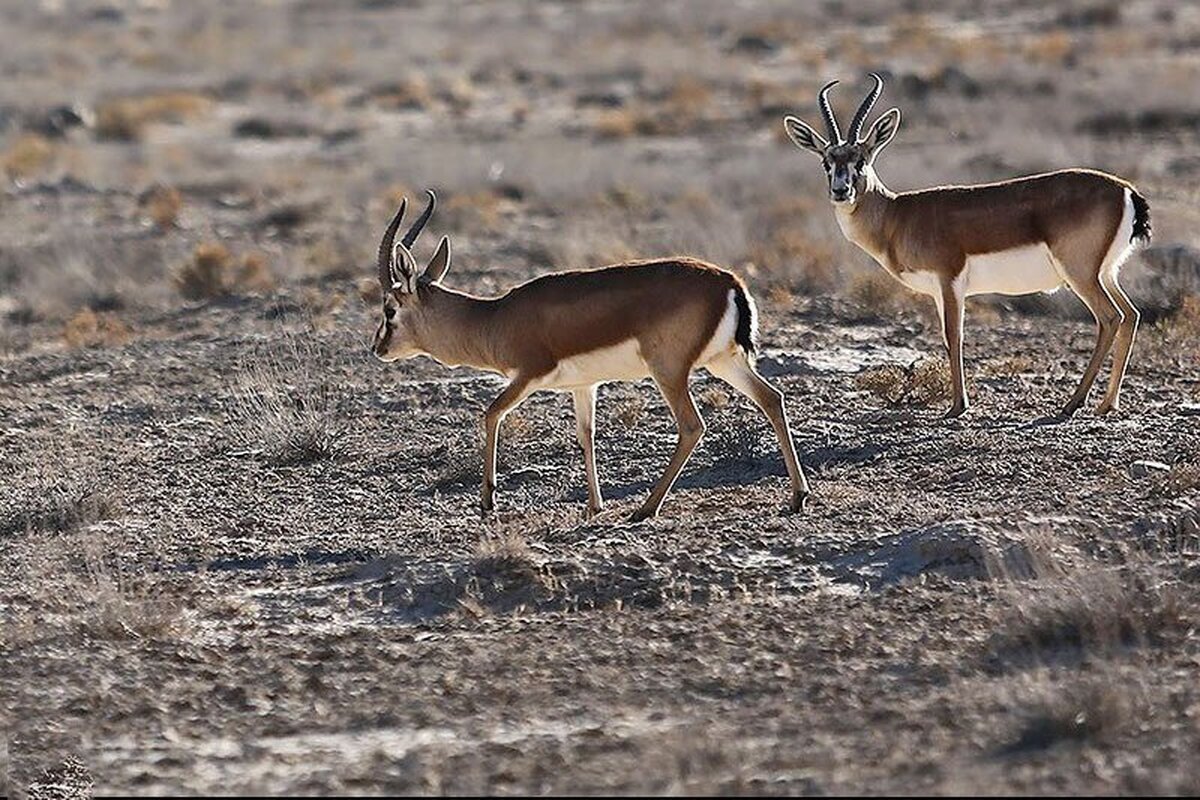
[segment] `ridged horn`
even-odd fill
[[[835,80],[826,84],[819,92],[819,106],[825,123],[830,144],[839,144],[843,141],[840,134],[835,117],[828,98],[828,92],[839,82]]]
[[[876,73],[871,73],[870,77],[874,79],[875,85],[865,98],[852,119],[849,132],[849,142],[858,143],[863,125],[872,108],[882,93],[884,83],[882,78]]]
[[[411,248],[431,216],[436,205],[436,194],[431,190],[427,190],[428,199],[426,208],[413,225],[404,236],[401,243],[407,248]]]
[[[391,272],[391,259],[394,240],[395,235],[405,213],[408,199],[403,198],[398,210],[391,220],[385,232],[378,251],[378,277],[384,292],[391,290],[393,283]]]

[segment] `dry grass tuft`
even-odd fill
[[[1200,295],[1193,294],[1184,297],[1178,309],[1160,325],[1160,331],[1164,337],[1173,342],[1188,342],[1192,343],[1200,341]]]
[[[899,283],[889,275],[879,270],[872,270],[854,275],[849,284],[847,293],[850,299],[868,316],[874,318],[890,317],[904,307],[905,293]]]
[[[642,418],[646,412],[647,404],[641,394],[633,394],[617,402],[614,407],[614,417],[627,429],[635,427]]]
[[[317,354],[290,339],[282,354],[264,359],[247,370],[232,398],[231,411],[236,421],[235,438],[243,451],[257,456],[267,463],[278,466],[300,465],[336,456],[341,452],[342,423],[337,412],[337,396],[334,387],[314,374],[313,364]]]
[[[28,477],[24,482],[26,491],[19,495],[11,494],[0,505],[0,536],[34,531],[69,533],[100,521],[114,518],[120,511],[119,496],[112,487],[86,478],[78,466],[64,467],[58,463],[54,468],[46,466],[43,471]],[[59,472],[50,471],[55,468],[62,468]]]
[[[1130,648],[1157,643],[1173,631],[1189,631],[1191,610],[1178,592],[1167,571],[1144,554],[1122,553],[1105,561],[1090,558],[1078,563],[1055,561],[1044,552],[1025,576],[1033,580],[1018,580],[1001,571],[998,576],[1005,584],[1000,592],[1005,604],[990,648],[1001,664],[1048,663],[1062,660],[1064,656],[1080,659],[1088,655],[1109,656]]]
[[[63,338],[70,347],[106,347],[119,346],[128,342],[131,335],[129,327],[112,312],[96,312],[86,306],[73,316],[64,325]]]
[[[157,185],[145,192],[139,199],[139,205],[144,216],[152,222],[160,229],[164,230],[176,227],[183,204],[182,197],[179,191],[172,187],[161,185]]]
[[[1129,723],[1133,714],[1133,702],[1117,675],[1105,674],[1093,676],[1072,674],[1066,683],[1057,683],[1047,678],[1033,689],[1033,697],[1023,711],[1019,712],[1020,726],[1014,741],[1004,749],[1010,753],[1043,750],[1063,742],[1102,742],[1119,734]]]
[[[1152,493],[1157,496],[1177,497],[1196,490],[1200,489],[1200,464],[1191,463],[1189,464],[1175,464],[1166,474],[1157,475],[1153,480]]]
[[[115,98],[98,103],[95,110],[95,132],[98,138],[119,141],[135,141],[141,138],[148,124],[166,122],[179,123],[207,112],[212,104],[211,98],[197,93],[184,91],[167,91],[138,96]]]
[[[191,261],[179,268],[173,276],[173,282],[182,296],[191,300],[210,299],[238,293],[269,291],[275,284],[265,256],[259,253],[247,253],[239,262],[222,243],[203,243],[196,247]]]
[[[29,178],[39,174],[49,167],[55,158],[57,150],[52,142],[39,134],[27,133],[16,137],[0,157],[0,167],[10,180],[20,180]]]
[[[169,599],[161,586],[144,576],[135,576],[121,563],[119,555],[108,551],[101,537],[84,540],[78,570],[67,575],[60,603],[65,614],[78,622],[83,631],[92,637],[113,640],[146,639],[165,639],[175,633],[182,620],[182,607],[175,601]]]
[[[1026,42],[1024,46],[1025,55],[1030,61],[1042,64],[1060,66],[1064,64],[1073,56],[1075,48],[1072,36],[1066,31],[1059,30],[1044,33],[1033,37]]]
[[[511,201],[490,187],[477,190],[453,194],[444,204],[444,224],[449,228],[475,231],[480,230],[497,230],[500,226],[503,212],[511,206]]]
[[[427,110],[432,104],[434,98],[427,79],[422,75],[413,75],[378,88],[372,92],[372,101],[384,109],[396,111],[401,110]]]
[[[756,227],[770,233],[754,239],[741,260],[764,271],[771,285],[787,285],[806,292],[827,291],[833,289],[838,281],[838,247],[835,241],[805,226],[815,205],[813,198],[789,193],[771,198],[756,214]]]
[[[988,360],[982,367],[982,374],[993,377],[1015,377],[1031,371],[1034,367],[1034,362],[1031,357],[1023,355],[1011,355]]]
[[[889,365],[865,370],[856,376],[855,383],[857,388],[871,393],[893,406],[899,407],[904,406],[929,407],[950,398],[951,389],[949,364],[943,359],[923,359],[909,366]]]

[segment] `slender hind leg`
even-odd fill
[[[790,505],[792,511],[802,511],[809,492],[809,487],[798,461],[787,421],[782,394],[759,375],[743,351],[739,349],[736,353],[727,357],[720,357],[707,365],[708,371],[727,383],[753,401],[765,413],[777,436],[791,482],[792,494]]]
[[[663,501],[695,447],[704,435],[705,426],[689,390],[688,383],[689,368],[667,370],[651,366],[652,374],[677,423],[679,436],[676,448],[664,473],[642,506],[631,517],[631,521],[637,522],[657,515]]]
[[[583,451],[588,489],[588,517],[594,516],[601,510],[603,501],[599,484],[594,451],[594,415],[596,396],[596,389],[594,385],[574,390],[573,395],[577,426],[577,438]]]
[[[1084,403],[1105,358],[1111,349],[1119,327],[1123,321],[1122,310],[1113,301],[1095,272],[1088,278],[1081,280],[1073,276],[1069,272],[1066,276],[1069,286],[1088,308],[1096,319],[1097,327],[1097,338],[1094,350],[1077,389],[1061,412],[1064,417],[1073,415]]]
[[[1140,318],[1140,314],[1118,282],[1115,272],[1106,271],[1101,279],[1111,298],[1120,309],[1123,316],[1116,335],[1114,345],[1112,370],[1106,395],[1096,410],[1100,414],[1119,410],[1120,392],[1123,380],[1130,358]]]

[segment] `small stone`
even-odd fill
[[[1168,464],[1151,460],[1138,460],[1129,465],[1129,473],[1131,477],[1140,479],[1148,477],[1153,474],[1169,472],[1171,468]]]
[[[1200,403],[1182,403],[1178,409],[1180,414],[1187,416],[1200,416]]]

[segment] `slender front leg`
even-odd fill
[[[666,495],[674,483],[693,450],[704,434],[705,426],[688,388],[688,370],[680,374],[657,374],[653,376],[677,423],[679,437],[676,448],[664,473],[645,502],[631,517],[631,521],[636,522],[656,516]]]
[[[494,495],[496,484],[497,444],[499,427],[505,415],[528,394],[529,379],[523,376],[517,376],[492,403],[485,414],[485,435],[484,472],[482,488],[482,510],[488,513],[494,509]]]
[[[601,510],[603,503],[598,477],[594,451],[594,415],[596,396],[595,385],[574,390],[573,394],[577,428],[577,438],[583,451],[588,489],[588,517],[594,516]]]
[[[947,347],[951,376],[953,399],[952,408],[944,415],[947,419],[959,417],[969,408],[965,384],[963,354],[964,293],[961,279],[957,278],[943,283],[939,308],[942,318],[943,336]]]

